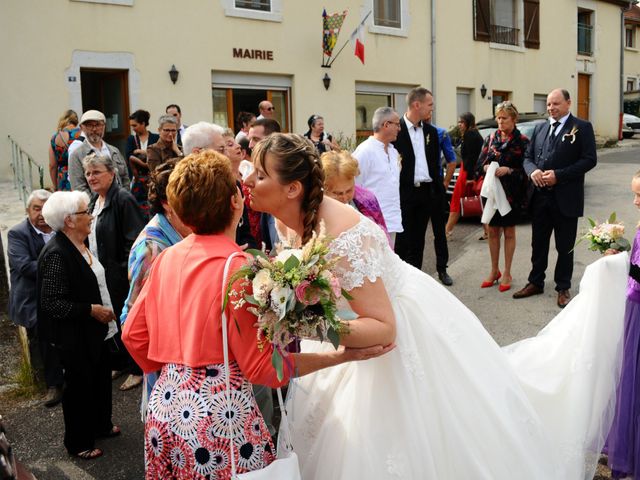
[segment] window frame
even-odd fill
[[[636,41],[636,27],[633,25],[625,25],[625,49],[637,50]],[[630,44],[628,44],[628,40],[631,40]]]
[[[282,5],[282,0],[270,0],[271,4],[270,12],[265,11],[255,10],[248,8],[236,7],[236,0],[221,0],[224,7],[225,16],[256,20],[278,22],[283,22]]]
[[[404,37],[408,37],[409,33],[409,10],[408,6],[409,0],[398,0],[400,3],[400,19],[401,27],[393,27],[377,25],[375,23],[374,12],[376,0],[368,0],[368,4],[372,14],[371,16],[371,20],[366,22],[369,24],[368,29],[369,33]]]
[[[585,57],[593,57],[595,53],[595,32],[594,25],[596,24],[595,19],[595,11],[583,8],[578,8],[576,20],[576,52],[578,56]],[[580,27],[589,27],[585,30],[588,31],[590,51],[584,50],[580,50]],[[579,22],[581,14],[588,14],[588,19],[589,23],[583,23]]]

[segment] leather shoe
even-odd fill
[[[535,295],[542,294],[545,290],[531,283],[528,283],[525,287],[518,291],[513,294],[513,298],[516,299],[526,298]]]
[[[50,408],[55,406],[62,401],[63,390],[61,386],[57,386],[53,387],[49,387],[46,395],[43,402],[44,406]]]
[[[559,290],[558,293],[557,299],[557,303],[558,307],[563,308],[569,303],[571,299],[571,295],[569,290]]]
[[[438,271],[438,277],[442,284],[446,285],[444,286],[449,286],[453,285],[453,281],[452,279],[446,271],[447,270],[441,270],[443,271]]]

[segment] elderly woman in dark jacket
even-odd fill
[[[86,179],[94,195],[89,204],[89,210],[95,218],[89,237],[89,248],[105,267],[107,285],[116,317],[119,318],[129,289],[128,274],[128,258],[133,243],[146,223],[142,213],[134,196],[119,185],[115,178],[115,169],[110,159],[91,153],[83,161]],[[123,391],[142,384],[142,373],[129,356],[121,342],[119,333],[114,340],[119,350],[117,360],[123,364],[115,367],[129,368],[131,374],[120,387]]]
[[[42,211],[45,220],[57,233],[42,250],[38,262],[37,288],[38,296],[38,318],[40,323],[46,323],[51,334],[51,340],[59,349],[65,377],[65,384],[62,403],[65,428],[64,445],[70,454],[89,460],[102,456],[102,450],[94,448],[95,438],[119,435],[120,429],[111,422],[112,406],[109,355],[105,340],[114,335],[117,328],[106,285],[104,269],[97,258],[86,248],[85,241],[90,232],[93,218],[88,209],[88,194],[78,191],[68,192],[56,192],[49,198]]]

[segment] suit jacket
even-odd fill
[[[401,129],[395,142],[391,142],[401,155],[400,189],[401,203],[405,196],[409,195],[414,185],[415,163],[415,155],[411,141],[407,125],[403,116],[400,120],[400,125]],[[440,150],[437,130],[434,126],[422,121],[422,129],[425,139],[425,150],[429,174],[432,179],[435,186],[434,192],[438,192],[444,195],[444,186],[439,163],[440,159]]]
[[[546,170],[554,170],[558,183],[552,188],[560,213],[569,217],[579,217],[583,215],[584,203],[584,174],[596,166],[597,160],[595,138],[592,125],[588,122],[577,118],[570,114],[561,130],[552,141],[549,135],[551,126],[549,122],[542,123],[535,128],[525,154],[524,169],[528,176],[537,169]],[[573,138],[569,135],[571,131],[575,131]],[[535,201],[535,193],[532,201]]]
[[[90,266],[78,250],[63,232],[59,232],[43,248],[38,261],[37,291],[38,295],[38,321],[45,329],[45,335],[48,340],[59,347],[76,355],[96,359],[100,354],[102,344],[109,328],[91,316],[91,304],[102,304],[98,282]]]
[[[43,238],[36,232],[27,218],[22,222],[10,229],[8,233],[8,258],[10,269],[10,278],[11,286],[9,300],[9,316],[14,323],[28,328],[34,327],[37,322],[37,301],[36,284],[38,256],[45,245]]]

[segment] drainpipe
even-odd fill
[[[431,91],[435,99],[436,97],[436,29],[436,0],[431,0]],[[433,124],[437,124],[436,119],[437,113],[437,109],[434,109],[432,121]]]
[[[620,41],[620,84],[619,107],[619,121],[618,140],[622,140],[622,131],[624,108],[624,92],[626,84],[624,73],[624,59],[625,37],[625,27],[624,18],[625,12],[629,11],[636,2],[633,0],[629,0],[629,4],[626,8],[621,8],[621,18]]]

